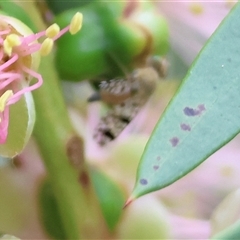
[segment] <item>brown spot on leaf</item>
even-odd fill
[[[140,179],[140,184],[143,185],[147,185],[148,183],[149,182],[145,179]]]
[[[175,137],[174,136],[171,140],[170,138],[170,141],[173,147],[177,146],[179,142],[179,138]]]
[[[158,165],[154,165],[153,168],[154,170],[158,170],[159,168],[159,166]]]
[[[198,105],[197,109],[192,108],[188,107],[185,107],[183,110],[184,114],[191,117],[191,116],[195,116],[200,115],[203,111],[207,110],[206,109],[204,104],[199,104],[201,105]]]
[[[190,125],[184,123],[183,122],[180,126],[183,131],[191,131],[191,129]]]
[[[207,110],[206,109],[204,104],[200,104],[199,106],[198,104],[198,108],[200,112]]]
[[[194,109],[189,107],[185,107],[183,111],[185,115],[189,116],[192,117],[190,116],[195,116],[199,114],[199,110]]]

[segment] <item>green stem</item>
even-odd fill
[[[82,148],[81,142],[74,132],[69,120],[67,110],[60,91],[56,74],[52,65],[54,59],[50,56],[42,59],[40,70],[44,79],[44,85],[33,93],[37,115],[34,131],[35,136],[39,146],[51,183],[58,205],[64,227],[68,239],[77,239],[89,237],[94,237],[98,238],[102,236],[106,237],[105,230],[104,221],[100,213],[99,207],[92,189],[87,168],[84,162],[80,160],[79,164],[73,163],[67,147],[72,142],[79,144],[79,148]],[[82,160],[82,152],[78,159]],[[81,175],[85,178],[81,182]],[[78,164],[78,168],[74,167]]]
[[[34,135],[37,141],[48,175],[57,203],[58,209],[60,213],[61,219],[67,239],[107,239],[108,232],[103,218],[100,209],[96,196],[91,183],[88,170],[83,158],[83,152],[78,150],[83,148],[82,139],[79,138],[72,127],[61,91],[57,74],[56,74],[53,62],[53,56],[42,58],[40,69],[44,82],[40,89],[33,92],[36,110],[36,121],[34,131]],[[37,20],[36,24],[40,29],[45,26],[41,21],[37,10],[34,6],[34,2],[27,4],[26,8],[30,9],[32,19]]]
[[[36,138],[53,188],[58,204],[64,227],[65,227],[66,235],[71,238],[80,238],[75,213],[72,211],[74,207],[72,206],[77,198],[83,199],[79,190],[79,184],[76,186],[76,173],[69,163],[66,154],[65,145],[68,139],[73,132],[71,126],[66,118],[60,116],[66,116],[66,111],[59,95],[59,88],[54,81],[52,74],[44,68],[44,65],[48,64],[50,59],[44,58],[41,67],[43,69],[42,74],[45,82],[41,88],[33,93],[34,97],[37,115],[37,118],[34,130],[34,134]],[[71,183],[71,186],[66,186],[66,183]],[[76,188],[76,193],[71,191]],[[54,109],[52,106],[54,103]]]

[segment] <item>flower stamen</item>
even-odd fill
[[[72,19],[70,24],[61,30],[58,24],[55,23],[45,30],[35,34],[25,25],[20,21],[12,17],[6,16],[0,14],[0,144],[5,143],[8,134],[9,116],[9,109],[10,105],[15,104],[26,93],[34,90],[38,88],[42,85],[43,81],[41,74],[36,72],[40,62],[40,56],[45,56],[49,54],[53,48],[55,41],[68,31],[72,34],[76,33],[81,29],[82,23],[82,13],[77,13]],[[31,78],[38,80],[29,86]],[[41,43],[37,41],[43,37],[44,38]]]
[[[27,92],[33,91],[34,90],[38,88],[42,85],[43,81],[41,74],[38,73],[24,66],[23,67],[23,71],[35,78],[37,79],[37,82],[35,84],[25,88],[19,91],[12,96],[8,101],[7,105],[9,105],[13,104],[19,100],[21,96]]]
[[[3,45],[4,53],[5,53],[9,56],[11,56],[12,52],[12,48],[16,46],[19,46],[21,44],[20,37],[16,34],[11,34],[7,36],[3,43]]]
[[[13,63],[17,61],[19,57],[18,56],[17,54],[14,55],[12,55],[14,56],[0,66],[0,72],[12,65]]]
[[[58,35],[60,31],[60,26],[59,28],[58,24],[55,23],[53,24],[49,27],[47,28],[46,33],[45,35],[49,38],[53,38]]]
[[[83,15],[82,14],[78,12],[78,13],[75,14],[71,21],[69,31],[72,35],[76,34],[81,28],[82,27],[82,23]]]
[[[17,75],[12,75],[12,76],[7,78],[5,81],[1,82],[0,83],[0,89],[4,89],[6,87],[12,82],[18,79],[19,79],[19,74],[15,74]]]
[[[83,17],[81,13],[77,12],[73,17],[70,23],[70,25],[64,28],[60,31],[58,35],[56,35],[53,39],[54,41],[61,37],[64,34],[69,31],[72,35],[76,34],[81,29],[82,25],[82,21]]]
[[[7,90],[0,98],[0,112],[3,112],[5,108],[7,101],[12,95],[13,97],[13,91],[11,90]]]
[[[51,51],[53,47],[53,43],[54,43],[53,39],[49,38],[48,38],[44,40],[41,46],[40,50],[40,54],[43,56],[44,56],[48,55]]]

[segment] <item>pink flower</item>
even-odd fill
[[[82,14],[77,12],[68,26],[61,30],[57,24],[55,23],[45,30],[35,34],[25,25],[17,19],[4,15],[0,15],[0,144],[5,143],[8,135],[9,115],[9,109],[10,105],[14,104],[27,92],[33,91],[41,86],[43,82],[42,76],[37,71],[40,61],[40,57],[49,54],[53,46],[54,41],[56,40],[68,31],[72,34],[76,33],[80,30],[82,23]],[[29,87],[30,80],[34,77],[37,81]],[[46,38],[41,44],[37,40],[42,37]]]

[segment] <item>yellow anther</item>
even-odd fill
[[[50,38],[46,38],[43,42],[40,49],[40,53],[43,57],[44,56],[48,55],[51,51],[53,47],[53,40]]]
[[[16,34],[11,34],[6,37],[6,41],[8,41],[9,45],[13,47],[15,46],[19,46],[21,43],[20,37]]]
[[[21,43],[20,37],[16,34],[11,34],[7,36],[3,43],[4,53],[5,53],[9,56],[11,56],[12,52],[12,48],[16,46],[19,46]]]
[[[10,46],[8,41],[5,39],[3,43],[3,47],[4,53],[8,55],[9,56],[11,56],[12,52],[12,46]]]
[[[0,98],[0,112],[3,112],[5,108],[7,101],[13,94],[13,91],[12,90],[8,90],[5,92],[4,93]]]
[[[53,24],[47,28],[45,35],[49,38],[53,38],[59,33],[60,29],[59,25],[55,23]]]
[[[74,16],[71,21],[70,26],[69,32],[73,35],[75,34],[81,29],[82,25],[83,15],[79,12],[77,12]]]
[[[202,14],[204,10],[204,8],[202,4],[200,3],[190,3],[189,8],[189,9],[193,14],[198,15]]]

